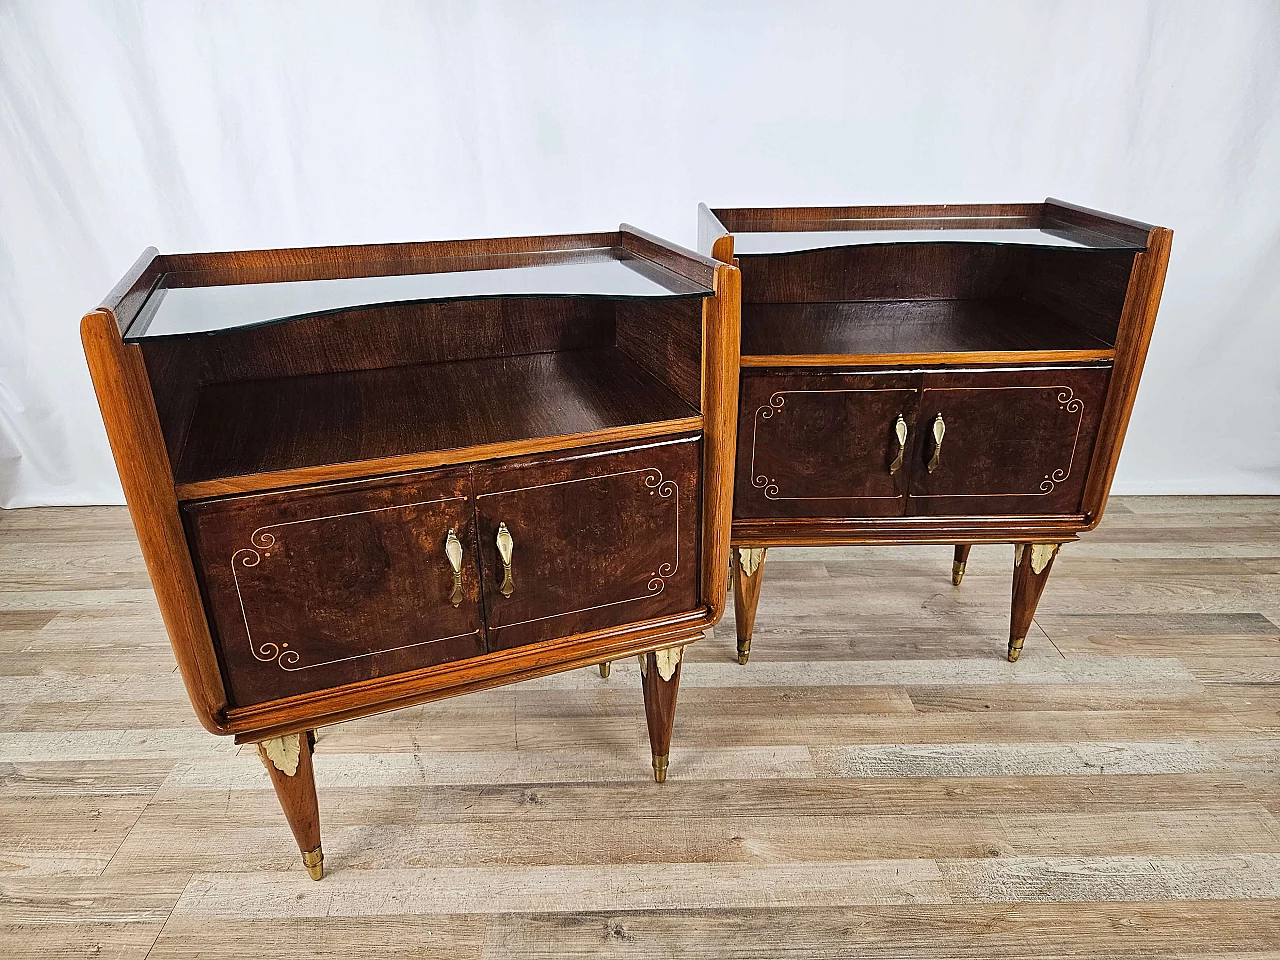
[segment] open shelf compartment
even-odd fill
[[[715,263],[624,225],[614,233],[348,248],[157,256],[139,308],[124,337],[142,354],[179,499],[197,499],[701,430],[704,302],[714,295]]]
[[[961,362],[1037,359],[1084,361],[1112,359],[1115,346],[1034,303],[1015,297],[790,303],[755,303],[744,305],[742,316],[742,364],[746,366],[794,364],[809,359],[818,364],[889,363],[918,361]]]
[[[465,449],[469,459],[480,459],[500,447],[504,455],[599,441],[701,428],[700,412],[661,383],[618,348],[609,346],[569,351],[209,384],[200,389],[175,478],[185,496],[236,488],[234,478],[302,471],[312,467],[352,464],[361,473],[433,466],[449,462]]]
[[[895,364],[1047,363],[1114,360],[1117,336],[1136,259],[1145,248],[1149,227],[1050,200],[1041,204],[898,207],[699,209],[699,246],[721,260],[738,260],[742,268],[742,365],[751,367]]]

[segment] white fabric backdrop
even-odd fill
[[[1176,229],[1163,306],[1115,490],[1119,492],[1280,493],[1280,3],[1273,0],[930,3],[382,3],[0,2],[0,505],[119,502],[121,496],[78,343],[78,323],[149,243],[169,252],[609,229],[624,219],[692,247],[696,206],[1021,201],[1056,196]]]

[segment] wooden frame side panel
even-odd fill
[[[86,314],[81,323],[82,342],[115,462],[159,606],[190,700],[202,725],[212,733],[229,733],[224,717],[227,699],[179,514],[168,456],[141,351],[122,342],[119,321],[110,308]]]
[[[394,267],[405,261],[449,260],[461,257],[495,257],[615,246],[620,240],[617,232],[478,239],[267,249],[240,251],[169,254],[162,257],[167,271],[228,271],[229,275],[219,280],[224,283],[252,282],[235,276],[236,272],[287,268],[314,268],[313,277],[381,275],[398,272]],[[428,272],[430,263],[415,263],[415,271]],[[441,268],[456,269],[456,265],[444,263]]]
[[[677,246],[632,225],[624,223],[618,228],[621,247],[689,280],[712,286],[716,265],[714,261],[693,251]]]
[[[1038,226],[1045,208],[1044,203],[1028,204],[965,204],[826,207],[718,208],[710,211],[729,232],[853,230],[860,229],[915,228],[940,225],[953,220],[982,221],[965,224],[970,227],[991,226]]]
[[[733,263],[734,239],[724,225],[705,203],[700,203],[698,207],[698,252],[715,260],[726,263]]]
[[[715,280],[716,297],[704,300],[703,335],[703,387],[704,443],[703,510],[703,568],[702,597],[710,609],[713,625],[723,615],[726,602],[737,435],[740,347],[741,275],[735,265],[723,264],[716,267]]]
[[[122,278],[105,297],[99,309],[108,311],[116,321],[121,336],[140,311],[155,284],[167,269],[166,258],[160,255],[155,247],[147,247]]]
[[[1091,530],[1101,521],[1119,459],[1154,327],[1167,270],[1173,232],[1164,227],[1153,227],[1148,237],[1146,251],[1136,255],[1117,338],[1113,372],[1083,499],[1082,508],[1086,518],[1085,530]]]
[[[1129,243],[1140,244],[1149,242],[1154,226],[1052,198],[1047,198],[1044,204],[1044,226],[1047,230],[1059,223]]]

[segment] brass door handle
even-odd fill
[[[933,473],[939,465],[942,444],[945,433],[945,422],[940,412],[935,418],[931,427],[931,432],[933,440],[933,452],[927,466],[928,473]]]
[[[514,542],[505,522],[500,522],[496,538],[496,544],[503,567],[503,579],[500,589],[503,596],[509,598],[514,592],[512,573],[512,561]]]
[[[908,429],[906,422],[902,414],[899,414],[894,424],[893,431],[898,444],[897,454],[887,469],[891,475],[896,474],[903,464],[906,448]]]
[[[453,588],[450,598],[450,602],[455,608],[459,606],[463,600],[462,581],[462,566],[463,552],[461,543],[454,529],[450,528],[446,537],[445,550],[446,557],[452,569],[453,575]]]

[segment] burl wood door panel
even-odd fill
[[[370,481],[334,484],[184,504],[189,537],[212,622],[220,658],[235,706],[242,706],[480,655],[484,650],[473,504],[468,470],[441,470]],[[460,596],[455,595],[453,568],[445,550],[450,529],[462,550]]]
[[[904,512],[911,464],[909,454],[915,430],[916,407],[921,379],[919,374],[781,374],[769,373],[743,375],[741,388],[734,518],[839,517],[899,516]]]
[[[475,468],[476,513],[489,650],[503,649],[698,609],[701,440],[690,438],[560,457],[546,456]],[[511,539],[510,590],[504,593],[505,569],[496,540],[503,524]]]
[[[914,515],[1078,514],[1110,372],[1109,366],[1025,370],[994,369],[989,371],[926,374],[920,404],[909,510]],[[941,447],[934,443],[934,424],[941,417]]]

